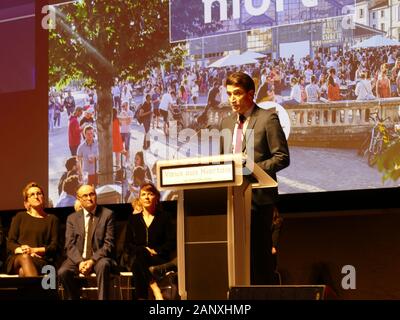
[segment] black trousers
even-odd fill
[[[69,259],[67,259],[62,265],[58,271],[58,277],[64,288],[65,296],[65,300],[79,300],[80,296],[80,292],[79,279],[75,279],[79,272],[79,265],[76,264]],[[101,258],[94,264],[94,271],[96,275],[98,290],[98,300],[108,300],[110,297],[110,291],[109,287],[112,262],[111,258]]]
[[[251,259],[250,263],[251,277],[251,285],[270,285],[274,284],[274,265],[271,251],[272,249],[272,243],[271,228],[274,204],[262,205],[257,205],[252,202],[251,219],[251,232],[250,253]]]
[[[148,293],[150,281],[151,282],[155,280],[149,269],[150,266],[154,266],[162,264],[168,261],[158,256],[151,256],[148,250],[144,247],[138,247],[136,251],[134,262],[132,267],[133,275],[133,282],[135,286],[136,295],[136,299],[148,299]]]

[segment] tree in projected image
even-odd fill
[[[398,136],[397,139],[392,142],[382,153],[377,160],[377,166],[380,171],[383,172],[383,180],[391,179],[397,181],[400,177],[400,136]]]
[[[113,182],[112,171],[112,103],[111,88],[116,78],[138,81],[152,68],[171,63],[177,66],[181,65],[184,52],[178,45],[169,43],[169,4],[167,0],[152,1],[87,0],[68,5],[56,7],[56,26],[54,30],[50,30],[49,41],[49,77],[50,85],[58,84],[65,85],[72,79],[83,79],[86,84],[96,88],[98,95],[97,118],[97,125],[99,144],[99,181],[101,185]]]

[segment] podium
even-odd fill
[[[250,225],[252,188],[277,187],[277,182],[268,175],[257,165],[249,159],[244,160],[241,154],[230,154],[226,155],[157,161],[157,186],[160,191],[171,190],[178,191],[177,218],[177,254],[179,294],[183,300],[216,300],[227,299],[229,288],[242,285],[246,286],[250,285]]]

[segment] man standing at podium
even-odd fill
[[[246,154],[269,175],[276,180],[276,172],[290,165],[288,145],[278,117],[274,109],[263,110],[254,103],[255,87],[253,79],[244,72],[236,72],[229,75],[226,81],[227,93],[233,112],[230,116],[222,120],[220,130],[229,129],[232,134],[232,150],[224,150],[224,153],[241,153]],[[273,264],[271,251],[272,247],[271,229],[273,209],[278,198],[278,188],[261,188],[252,190],[251,227],[250,263],[251,273],[251,285],[273,284]],[[251,138],[246,142],[246,136]]]

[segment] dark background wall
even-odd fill
[[[400,187],[389,189],[379,189],[301,194],[281,195],[278,207],[284,219],[280,240],[278,266],[284,284],[327,284],[335,291],[339,299],[400,299],[400,286],[397,280],[400,266],[400,235],[399,231],[400,221]],[[356,289],[343,290],[341,283],[343,278],[342,269],[346,265],[354,266],[356,273]]]
[[[387,208],[385,209],[340,211],[332,212],[290,213],[284,214],[284,224],[281,235],[278,265],[284,284],[327,284],[336,292],[339,299],[400,299],[400,285],[398,279],[400,264],[400,208]],[[341,271],[344,265],[353,265],[356,272],[356,289],[344,290],[341,285],[342,279],[345,275]]]
[[[18,64],[14,54],[20,54],[23,60],[30,59],[35,62],[34,68],[35,82],[34,90],[0,93],[0,175],[2,183],[0,185],[0,210],[22,208],[21,187],[26,184],[28,179],[36,181],[47,189],[48,179],[48,165],[47,112],[48,46],[48,32],[41,27],[42,16],[40,12],[45,0],[36,1],[35,40],[34,48],[24,42],[23,37],[24,32],[20,32],[19,49],[6,55],[8,43],[2,40],[1,44],[2,58],[10,57],[8,64]],[[7,75],[3,69],[1,78],[16,78],[15,74],[21,65],[14,68],[7,68]],[[26,61],[20,63],[30,70],[31,66],[25,66]],[[27,30],[28,34],[32,36],[32,30]]]
[[[400,285],[398,279],[400,264],[400,210],[399,206],[392,208],[301,212],[301,203],[298,211],[282,213],[284,220],[280,238],[278,268],[282,278],[282,285],[309,285],[324,284],[329,286],[336,294],[338,299],[350,300],[355,299],[400,299]],[[341,268],[346,265],[354,266],[356,274],[356,289],[343,290],[341,283],[344,276]],[[131,211],[129,204],[109,205],[116,214],[116,220],[120,225],[127,217]],[[72,212],[72,208],[52,208],[48,210],[56,214],[60,220],[64,226],[67,215]],[[0,212],[5,234],[16,210]],[[176,210],[176,201],[163,203],[167,211],[172,215]],[[0,245],[0,260],[5,260],[5,244]],[[117,247],[122,248],[121,237],[119,233]],[[290,203],[290,198],[285,199]]]

